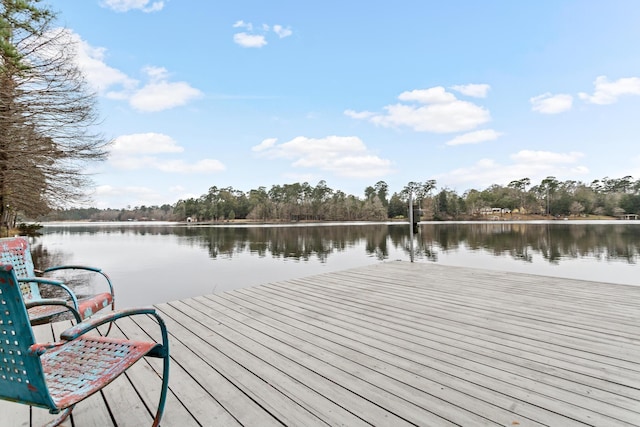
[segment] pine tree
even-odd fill
[[[0,0],[0,217],[3,225],[8,225],[19,211],[27,215],[42,214],[53,208],[64,207],[87,199],[86,192],[92,181],[86,171],[87,162],[105,160],[107,142],[96,130],[97,119],[96,96],[89,88],[75,61],[76,47],[68,30],[54,26],[56,15],[48,8],[40,4],[40,0]]]

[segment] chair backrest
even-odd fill
[[[27,238],[23,236],[18,236],[7,238],[0,238],[0,264],[11,264],[14,268],[15,273],[17,277],[22,278],[35,277],[35,271]],[[24,300],[39,300],[41,297],[37,283],[23,283],[20,284]]]
[[[52,409],[55,409],[55,405],[50,397],[39,355],[29,350],[35,342],[34,336],[20,290],[15,271],[12,265],[0,265],[0,398],[4,399]]]

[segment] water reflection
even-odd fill
[[[35,239],[33,245],[35,266],[42,268],[56,264],[81,264],[102,266],[118,284],[119,300],[127,306],[153,303],[284,280],[396,259],[409,261],[411,244],[408,224],[344,224],[292,226],[191,226],[171,224],[137,224],[45,225],[42,236]],[[638,273],[636,267],[640,252],[640,222],[580,223],[561,221],[546,223],[422,223],[414,237],[415,261],[476,267],[633,284],[637,281]]]
[[[438,252],[446,252],[463,248],[473,251],[485,251],[496,256],[509,256],[516,261],[533,262],[533,254],[540,254],[543,259],[553,264],[558,264],[562,259],[588,258],[601,261],[621,261],[633,264],[637,262],[640,252],[640,223],[612,223],[603,224],[581,223],[545,223],[541,224],[523,223],[482,223],[478,224],[421,224],[418,239],[417,251],[428,260],[437,261]],[[395,245],[401,245],[402,236],[397,236]]]
[[[249,252],[260,257],[289,258],[306,261],[315,258],[325,263],[332,253],[344,251],[364,243],[365,252],[380,260],[389,259],[390,247],[407,255],[410,251],[408,227],[402,223],[379,224],[286,226],[197,226],[161,225],[155,226],[139,225],[135,226],[119,225],[53,226],[44,228],[46,234],[101,236],[135,236],[170,235],[179,237],[179,241],[200,245],[206,248],[211,258],[233,258],[234,254]],[[532,262],[534,253],[539,253],[543,259],[555,264],[564,259],[587,257],[597,260],[611,261],[618,260],[635,264],[640,254],[640,223],[574,223],[553,222],[545,223],[420,223],[414,246],[416,256],[431,261],[437,261],[440,254],[463,249],[469,251],[485,251],[496,256],[508,256],[517,261]],[[36,240],[34,247],[34,262],[40,267],[63,261],[64,255],[60,253],[51,253]]]
[[[362,224],[348,225],[298,226],[183,226],[171,225],[151,226],[141,225],[131,226],[95,225],[66,227],[62,226],[45,227],[45,234],[76,235],[83,235],[96,237],[131,236],[171,235],[179,237],[181,241],[200,245],[206,248],[211,258],[231,258],[236,254],[248,251],[259,257],[289,258],[306,261],[312,258],[325,262],[332,253],[344,251],[355,246],[364,241],[366,252],[381,260],[387,259],[389,252],[387,246],[388,237],[392,229],[400,233],[406,241],[408,234],[403,225],[375,224]]]
[[[248,251],[259,257],[288,258],[305,261],[314,258],[326,263],[332,253],[344,251],[364,243],[364,251],[380,260],[389,259],[390,247],[409,255],[409,228],[403,224],[392,223],[388,224],[373,224],[281,227],[249,226],[181,226],[173,225],[151,226],[105,226],[45,227],[45,234],[101,236],[132,236],[169,235],[178,236],[181,241],[200,245],[206,248],[211,258],[232,258],[236,254]],[[438,254],[456,250],[486,251],[496,256],[509,256],[516,261],[533,262],[533,253],[538,253],[550,263],[558,263],[563,259],[587,257],[597,260],[611,261],[618,260],[635,264],[640,254],[640,223],[551,223],[432,223],[420,224],[414,247],[417,256],[430,261],[438,261]],[[36,268],[63,261],[64,255],[60,253],[50,253],[42,244],[33,246]]]

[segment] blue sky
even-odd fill
[[[443,1],[242,1],[227,2],[172,0],[50,0],[45,2],[59,13],[58,24],[67,28],[78,43],[78,64],[99,96],[100,131],[113,142],[108,161],[91,166],[94,175],[93,207],[110,208],[159,205],[202,195],[213,185],[243,190],[305,181],[314,186],[322,179],[332,188],[362,197],[365,188],[383,179],[394,193],[410,182],[436,179],[438,187],[462,192],[527,177],[535,184],[547,176],[589,182],[604,177],[640,176],[640,43],[640,2],[631,0]]]

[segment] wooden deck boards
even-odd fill
[[[164,426],[276,426],[369,425],[392,426],[413,425],[436,426],[640,426],[640,287],[609,284],[409,262],[387,262],[376,265],[156,305],[170,332],[172,362],[169,399],[163,420]],[[89,401],[78,405],[68,426],[138,426],[150,423],[158,395],[161,367],[155,359],[142,362]],[[44,411],[0,401],[3,425],[40,425],[50,416]],[[160,339],[155,321],[145,316],[119,321],[114,334],[131,338]],[[38,328],[38,339],[47,340],[67,325]]]

